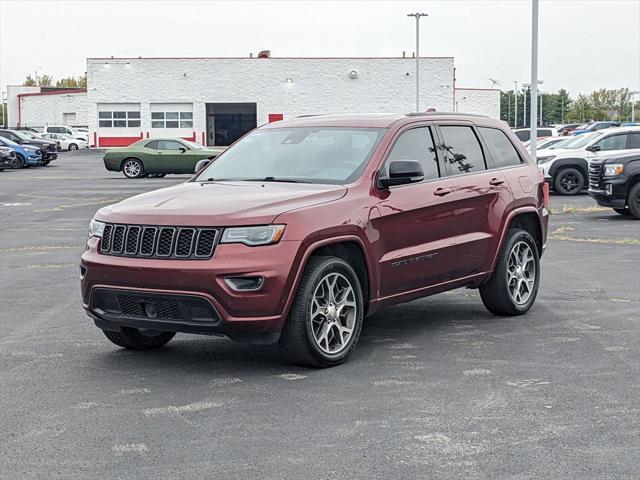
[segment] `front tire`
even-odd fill
[[[280,347],[291,362],[298,365],[319,368],[331,367],[342,363],[351,355],[359,338],[363,321],[364,306],[363,295],[359,279],[353,268],[346,262],[340,258],[328,256],[311,257],[303,275],[295,299],[279,340]]]
[[[556,192],[562,195],[575,195],[580,194],[585,184],[585,179],[582,173],[578,168],[568,167],[562,169],[556,173],[554,180],[554,188]]]
[[[137,159],[133,158],[128,158],[123,162],[122,167],[122,171],[125,176],[129,178],[140,178],[145,176],[144,167],[141,161]]]
[[[510,229],[507,234],[499,253],[498,260],[494,271],[488,282],[480,287],[480,295],[485,306],[492,314],[499,315],[515,316],[525,314],[531,307],[535,301],[539,287],[540,275],[540,266],[538,249],[534,239],[529,232],[521,229]]]
[[[175,336],[175,332],[155,332],[143,331],[134,328],[124,327],[119,331],[102,330],[105,336],[113,343],[124,348],[134,350],[147,350],[159,348],[163,346],[167,343]]]
[[[631,215],[636,219],[640,219],[640,182],[638,182],[629,190],[627,201],[629,210]]]
[[[25,160],[24,159],[20,154],[16,154],[16,157],[14,161],[13,162],[12,167],[13,169],[17,169],[24,168],[25,164]]]
[[[68,147],[68,150],[71,151],[78,150],[78,145],[74,143],[70,143]]]

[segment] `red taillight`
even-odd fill
[[[543,205],[546,209],[547,208],[549,204],[549,183],[545,181],[544,183],[543,181]]]

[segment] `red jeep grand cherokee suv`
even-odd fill
[[[542,174],[505,123],[473,115],[430,113],[415,115],[345,115],[304,117],[265,125],[245,136],[186,183],[139,195],[98,211],[91,223],[88,242],[81,261],[83,307],[111,342],[129,349],[150,349],[164,345],[178,332],[224,335],[239,341],[278,343],[293,363],[318,367],[336,365],[347,359],[358,341],[364,317],[385,306],[461,287],[479,288],[485,306],[497,315],[520,315],[528,311],[536,298],[540,275],[539,258],[545,247],[548,218]]]

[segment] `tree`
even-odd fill
[[[86,75],[75,77],[72,76],[56,81],[56,87],[73,88],[86,88]]]
[[[23,84],[25,86],[37,86],[36,81],[32,78],[30,74],[28,74]]]

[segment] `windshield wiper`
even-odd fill
[[[259,178],[253,178],[243,179],[243,181],[247,181],[258,182],[262,181],[267,182],[272,182],[295,183],[310,183],[312,182],[302,180],[289,178],[285,178],[270,176]]]

